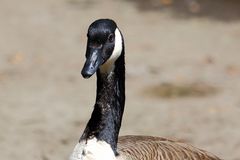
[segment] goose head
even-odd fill
[[[121,33],[116,24],[113,20],[107,19],[101,19],[94,21],[89,27],[87,35],[88,39],[87,41],[87,45],[86,54],[85,53],[86,60],[82,70],[81,73],[84,78],[88,78],[90,77],[99,69],[100,73],[107,74],[109,74],[112,70],[113,72],[115,62],[119,57],[121,55],[123,48],[123,39]]]

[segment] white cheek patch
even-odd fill
[[[95,138],[89,140],[87,140],[87,143],[83,142],[78,143],[75,147],[73,152],[69,160],[117,160],[113,151],[110,145],[104,141],[99,141]]]
[[[101,67],[100,65],[100,69],[101,73],[110,73],[114,68],[114,64],[115,62],[121,54],[123,48],[122,47],[122,37],[120,32],[118,28],[116,28],[115,33],[115,42],[114,49],[111,56],[110,57]]]

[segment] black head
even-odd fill
[[[100,19],[95,21],[89,26],[89,27],[87,35],[88,39],[87,44],[86,57],[86,61],[83,68],[81,73],[84,78],[88,78],[92,76],[100,67],[107,63],[112,64],[112,62],[114,63],[121,53],[122,49],[122,37],[120,32],[116,24],[113,20],[107,19]]]

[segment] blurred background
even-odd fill
[[[234,0],[77,0],[10,0],[0,0],[0,146],[0,159],[11,160],[21,159],[26,160],[66,160],[69,156],[78,140],[90,116],[95,100],[95,77],[85,81],[79,74],[85,59],[86,36],[88,25],[98,18],[112,18],[117,22],[124,36],[126,45],[126,66],[127,70],[126,81],[126,108],[120,135],[131,134],[137,134],[161,136],[181,140],[211,152],[227,160],[240,160],[240,65],[240,0]]]

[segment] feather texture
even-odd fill
[[[144,136],[131,136],[127,135],[129,136],[123,136],[119,137],[118,145],[118,149],[119,155],[121,158],[119,159],[130,160],[221,160],[221,159],[210,153],[206,151],[197,148],[185,143],[175,141],[160,137]]]

